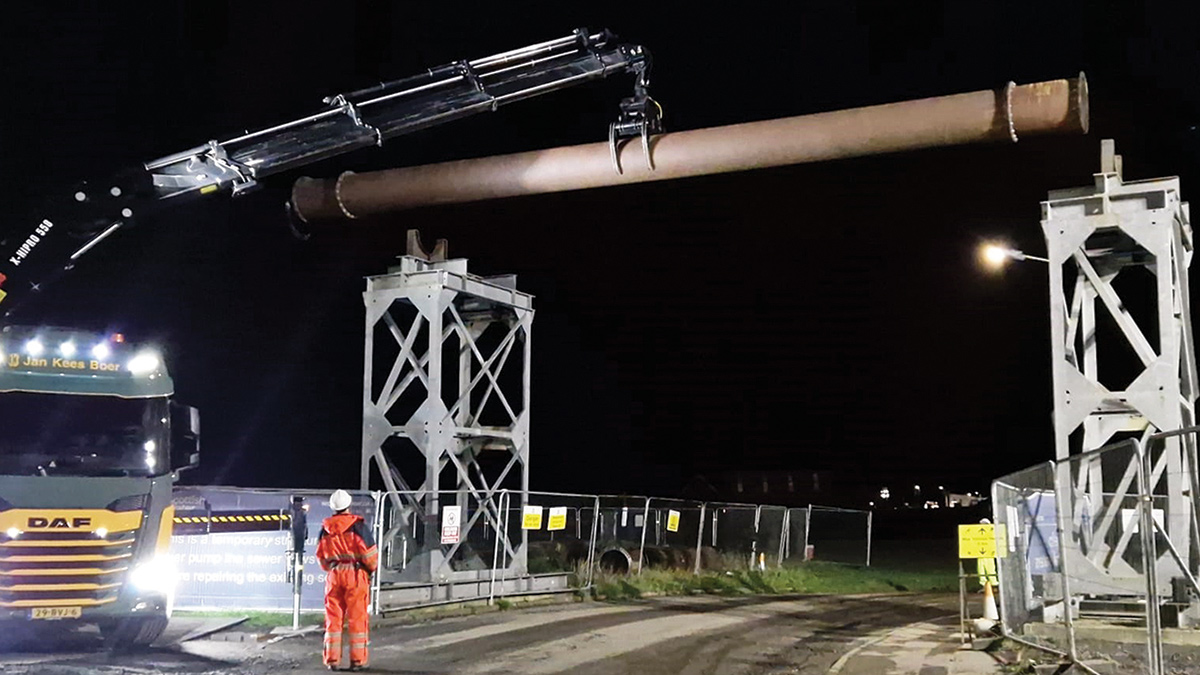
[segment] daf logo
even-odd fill
[[[35,517],[28,518],[27,527],[31,529],[63,528],[74,529],[79,529],[91,526],[91,518],[85,517],[78,517],[70,520],[60,517],[53,518]]]

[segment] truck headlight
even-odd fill
[[[143,592],[157,592],[165,594],[170,598],[174,593],[176,574],[174,566],[170,558],[166,557],[157,557],[134,568],[130,575],[129,580],[132,586],[136,589]]]

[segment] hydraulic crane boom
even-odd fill
[[[621,103],[621,116],[609,127],[609,142],[615,147],[619,139],[662,131],[657,108],[646,92],[650,56],[641,46],[618,43],[612,34],[578,29],[572,35],[484,58],[443,65],[416,76],[325,98],[321,112],[221,141],[217,140],[154,160],[102,182],[84,183],[48,202],[39,223],[0,242],[0,305],[10,314],[25,295],[70,268],[95,245],[136,219],[197,198],[220,194],[241,195],[256,187],[260,179],[373,145],[381,145],[385,140],[496,108],[502,105],[619,73],[633,73],[636,78],[634,95]]]

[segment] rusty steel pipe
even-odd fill
[[[347,172],[334,179],[299,178],[293,186],[292,204],[301,221],[312,222],[364,217],[417,207],[697,176],[950,145],[1002,140],[1016,141],[1026,135],[1088,131],[1088,101],[1086,79],[1082,73],[1078,77],[984,91],[734,125],[663,134],[653,138],[650,146],[654,169],[647,168],[640,141],[625,142],[618,154],[623,173],[615,172],[607,143],[588,144],[358,174]]]

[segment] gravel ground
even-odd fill
[[[414,625],[381,624],[372,629],[371,671],[382,673],[461,673],[473,675],[512,673],[575,673],[579,674],[664,673],[726,675],[739,674],[824,673],[862,638],[889,628],[942,616],[956,609],[957,598],[943,595],[889,595],[868,597],[800,596],[651,598],[623,604],[586,603],[535,608],[432,621]],[[230,673],[241,675],[326,672],[320,662],[321,633],[270,643],[200,640],[171,644],[134,654],[106,653],[96,632],[80,631],[52,642],[37,636],[0,636],[0,673],[44,673],[55,674]]]

